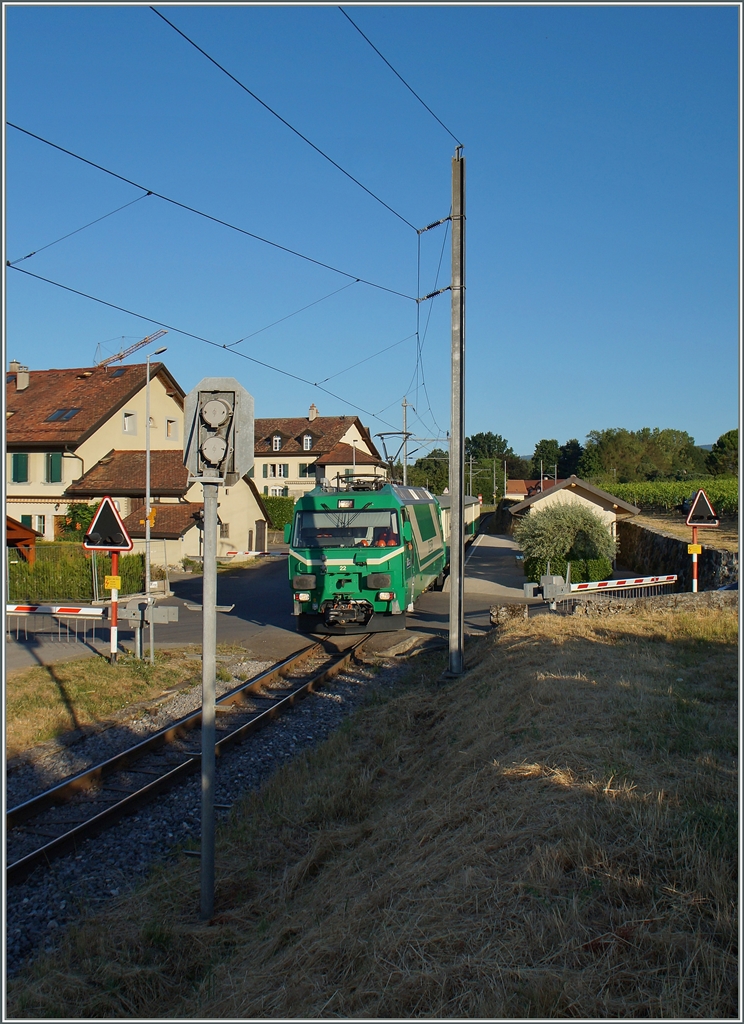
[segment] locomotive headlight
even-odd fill
[[[302,593],[302,592],[295,595],[297,601],[302,602],[309,602],[311,598],[310,594],[306,592]]]
[[[383,601],[388,601],[392,600],[395,596],[393,592],[386,591],[382,591],[377,594],[377,599]]]

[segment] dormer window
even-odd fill
[[[312,448],[312,444],[313,440],[311,434],[305,434],[303,437],[303,451],[310,451]]]
[[[272,439],[272,450],[276,452],[280,451],[282,446],[282,439],[280,435],[274,435]]]

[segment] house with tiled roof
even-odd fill
[[[538,479],[531,480],[513,479],[507,480],[506,493],[506,499],[510,501],[512,500],[519,501],[539,493],[543,493],[552,487],[558,484],[564,484],[565,480],[561,479],[556,480],[552,477],[544,476],[542,480]]]
[[[69,502],[67,488],[86,474],[111,451],[145,451],[146,364],[117,365],[40,370],[30,369],[13,360],[6,375],[6,512],[51,540],[55,535],[55,521],[62,522]],[[183,391],[162,362],[152,362],[150,372],[150,426],[152,450],[183,451]],[[128,500],[119,505],[123,515],[129,514]]]
[[[319,484],[325,478],[333,481],[338,476],[345,477],[359,472],[387,478],[387,467],[371,438],[369,430],[356,416],[320,416],[316,406],[311,404],[307,417],[256,419],[254,426],[254,479],[259,489],[267,496],[285,495],[298,498]]]
[[[112,496],[134,539],[135,550],[144,549],[144,511],[146,488],[146,365],[31,371],[13,361],[6,379],[7,513],[52,540],[71,502],[95,502],[105,495]],[[183,462],[184,392],[162,363],[152,363],[150,386],[150,494],[156,518],[151,530],[151,562],[176,565],[183,558],[201,555],[201,485],[190,482]],[[246,478],[220,490],[218,556],[233,551],[265,550],[268,516],[254,484]]]

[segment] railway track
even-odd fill
[[[137,810],[145,803],[200,769],[200,709],[175,721],[134,746],[89,769],[78,773],[6,812],[7,885],[22,883],[35,868],[48,863]],[[241,741],[348,666],[372,634],[364,635],[345,649],[328,654],[321,643],[312,644],[255,677],[233,688],[216,701],[217,756]]]

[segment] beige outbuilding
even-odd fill
[[[568,478],[511,506],[509,510],[513,516],[520,517],[529,513],[534,509],[541,509],[558,504],[578,504],[590,508],[610,529],[615,538],[617,522],[636,515],[640,512],[639,508],[573,475]]]

